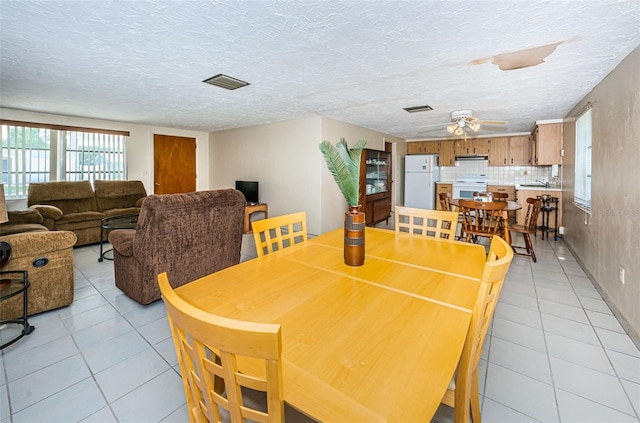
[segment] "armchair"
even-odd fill
[[[31,315],[72,304],[74,291],[73,247],[77,239],[76,235],[69,231],[35,231],[8,235],[0,237],[0,241],[8,243],[11,247],[11,258],[2,269],[3,271],[20,270],[27,271],[30,284],[28,295],[28,313]],[[22,300],[19,295],[3,302],[0,308],[0,320],[11,319],[22,315]]]
[[[194,192],[183,194],[151,195],[145,198],[142,204],[137,228],[114,230],[108,236],[114,250],[114,269],[116,286],[128,296],[141,304],[148,304],[161,298],[157,275],[166,271],[174,288],[238,263],[240,259],[245,205],[246,201],[241,192],[233,189]]]

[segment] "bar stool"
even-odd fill
[[[537,230],[541,229],[541,238],[545,239],[545,232],[548,239],[550,231],[554,233],[554,242],[558,239],[557,215],[559,198],[548,195],[540,195],[535,198],[542,200],[542,207],[540,211],[542,215],[542,225],[536,226],[535,237],[537,234]],[[554,213],[554,227],[550,227],[550,218],[551,213]]]

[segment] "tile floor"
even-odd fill
[[[483,420],[487,422],[640,422],[640,353],[563,243],[538,239],[534,240],[539,263],[534,264],[528,258],[516,257],[511,265],[499,302],[480,366],[480,386]],[[112,262],[97,263],[98,246],[75,248],[75,298],[72,306],[34,316],[29,320],[36,328],[35,332],[0,352],[0,423],[45,422],[188,422],[181,380],[163,305],[160,301],[144,307],[127,298],[114,286]],[[438,423],[452,422],[453,411],[443,405],[433,419]],[[255,255],[251,236],[244,236],[243,261]]]

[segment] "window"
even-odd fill
[[[576,119],[576,142],[575,165],[575,181],[574,204],[578,207],[587,211],[591,211],[591,181],[592,143],[592,120],[591,105],[588,104],[587,109]]]
[[[4,184],[6,197],[15,199],[27,197],[29,183],[54,181],[107,180],[126,180],[126,165],[125,149],[128,132],[81,128],[8,121],[0,121],[2,125],[2,183]]]

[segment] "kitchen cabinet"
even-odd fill
[[[381,221],[389,219],[391,212],[391,153],[376,150],[364,149],[362,156],[360,170],[360,188],[359,199],[365,213],[365,219],[366,225],[373,225]]]
[[[557,212],[555,211],[558,215],[558,227],[562,226],[562,191],[548,190],[517,190],[516,192],[517,202],[521,204],[522,208],[516,211],[516,218],[517,224],[524,224],[528,204],[526,200],[529,198],[535,198],[541,195],[550,195],[559,199]],[[555,217],[551,211],[551,226],[555,225]],[[542,211],[539,216],[537,226],[542,225]]]
[[[417,142],[411,142],[407,143],[407,154],[439,154],[439,141],[419,141]]]
[[[516,189],[514,185],[487,185],[487,191],[492,192],[506,193],[508,195],[507,200],[510,201],[516,201]],[[509,211],[510,223],[516,223],[516,211]]]
[[[489,139],[485,138],[481,138],[471,139],[470,138],[466,140],[456,140],[456,155],[488,155],[489,151]]]
[[[538,124],[533,133],[532,150],[532,164],[537,165],[550,165],[562,163],[562,141],[563,134],[562,123],[549,123],[547,124]]]
[[[510,159],[507,165],[531,165],[531,137],[527,136],[518,136],[514,137],[509,137],[509,155]]]
[[[509,141],[509,137],[497,137],[489,139],[489,145],[488,162],[489,166],[505,166],[509,165],[510,158]]]
[[[449,193],[453,199],[453,185],[450,183],[436,183],[436,210],[442,210],[441,203],[440,205],[439,194],[442,193]]]
[[[455,140],[446,140],[444,141],[440,141],[439,162],[439,166],[455,166]]]

